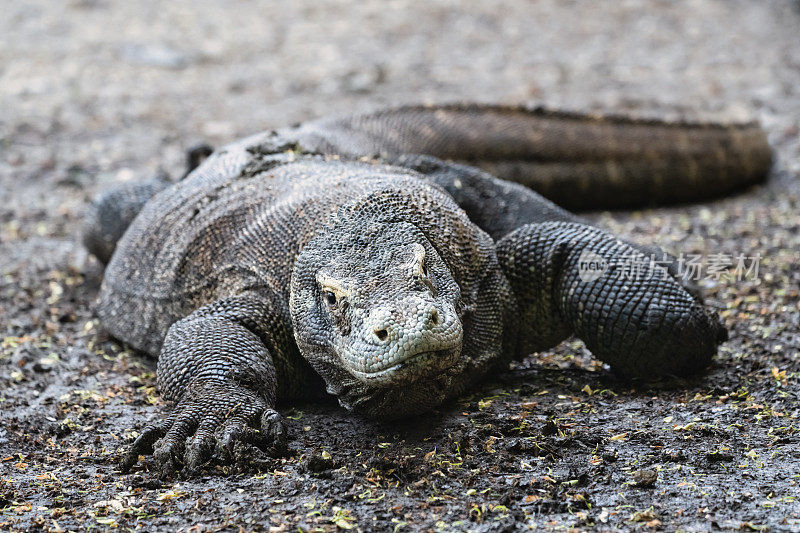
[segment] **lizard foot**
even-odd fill
[[[159,473],[162,477],[169,476],[183,465],[190,472],[194,471],[211,458],[215,451],[228,460],[232,460],[235,445],[240,442],[253,445],[274,455],[285,452],[287,445],[286,429],[279,413],[267,405],[263,398],[253,391],[233,382],[201,381],[192,384],[167,418],[147,427],[123,455],[120,465],[123,471],[127,471],[138,462],[139,456],[152,453]]]

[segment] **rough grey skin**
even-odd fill
[[[118,339],[158,357],[158,385],[164,397],[177,403],[168,418],[144,430],[122,459],[124,469],[133,466],[141,453],[153,453],[160,471],[167,474],[182,464],[193,470],[219,449],[225,454],[240,440],[277,453],[286,446],[285,428],[274,406],[278,400],[314,397],[327,390],[346,408],[383,419],[423,412],[456,395],[498,365],[553,346],[573,334],[619,374],[632,377],[695,373],[706,367],[727,332],[684,281],[676,279],[675,264],[650,262],[652,248],[631,245],[587,224],[526,187],[497,178],[477,168],[440,159],[470,161],[572,200],[574,205],[664,201],[706,196],[764,178],[771,154],[761,131],[756,125],[673,124],[489,106],[411,107],[344,119],[328,119],[251,137],[215,152],[181,181],[167,188],[165,180],[121,188],[98,199],[89,215],[85,243],[102,261],[109,257],[97,312],[104,325]],[[609,269],[600,276],[587,278],[581,264],[587,257],[604,261]],[[633,262],[639,265],[635,276],[623,270]],[[658,179],[647,180],[651,165]]]

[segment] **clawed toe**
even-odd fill
[[[170,477],[175,471],[179,469],[180,463],[180,458],[182,457],[183,445],[175,441],[165,441],[163,438],[156,446],[153,453],[153,457],[155,461],[157,469],[161,477]]]
[[[279,413],[271,409],[265,409],[260,418],[260,430],[250,426],[247,421],[240,418],[233,418],[228,420],[222,438],[219,443],[220,452],[231,461],[235,459],[234,449],[237,443],[249,444],[272,454],[281,454],[285,452],[287,445],[287,439],[285,426]]]
[[[197,470],[212,457],[215,447],[216,440],[213,433],[213,429],[211,430],[198,429],[197,433],[190,439],[186,447],[185,462],[187,469],[192,472]]]
[[[139,456],[153,452],[153,444],[164,436],[171,425],[168,421],[163,421],[158,423],[148,426],[135,440],[124,454],[120,462],[120,467],[123,472],[128,472],[138,461]]]
[[[261,420],[261,430],[269,442],[270,446],[277,453],[284,453],[287,449],[287,434],[286,427],[279,413],[271,409],[267,409],[262,415]]]

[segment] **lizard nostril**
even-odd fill
[[[430,316],[430,320],[433,325],[438,325],[440,321],[438,311],[434,309],[431,313]]]
[[[381,329],[379,330],[374,330],[373,332],[377,338],[381,341],[385,341],[388,337],[388,331],[385,329]]]

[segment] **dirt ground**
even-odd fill
[[[800,530],[800,338],[799,330],[800,8],[797,2],[761,1],[419,1],[302,2],[33,0],[1,3],[0,32],[0,496],[0,530],[117,528],[148,530],[443,530],[508,531],[524,529]],[[428,416],[389,425],[367,422],[330,404],[282,406],[290,425],[291,455],[276,459],[258,456],[241,472],[215,463],[193,479],[158,480],[145,465],[123,476],[114,456],[144,425],[168,410],[155,393],[154,362],[123,348],[103,333],[91,311],[103,271],[76,241],[83,205],[99,190],[164,169],[178,175],[186,147],[201,139],[218,145],[246,134],[326,114],[371,109],[391,103],[460,101],[542,102],[575,109],[684,107],[754,114],[763,122],[777,156],[769,184],[708,204],[591,216],[624,236],[686,253],[761,255],[758,276],[709,280],[705,288],[732,333],[707,375],[687,382],[620,383],[575,341],[510,368],[468,396]]]

